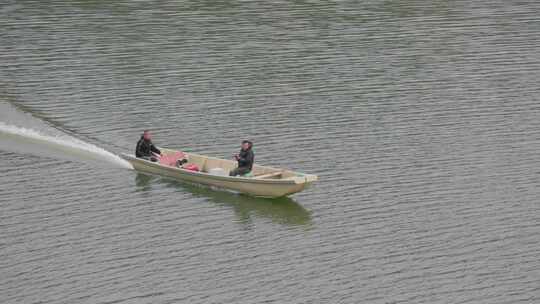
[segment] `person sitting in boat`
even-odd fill
[[[154,162],[158,161],[158,157],[161,155],[161,151],[152,144],[151,138],[151,134],[149,130],[145,130],[139,141],[137,142],[135,154],[137,158],[142,158]]]
[[[238,167],[230,172],[230,176],[245,175],[251,172],[253,166],[254,160],[254,153],[252,149],[253,143],[247,140],[244,140],[241,145],[241,149],[239,153],[234,155],[235,160],[238,162]]]

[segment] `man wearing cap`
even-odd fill
[[[234,155],[234,159],[238,162],[238,167],[230,172],[230,176],[245,175],[251,172],[253,166],[254,160],[254,154],[252,149],[253,143],[247,140],[244,140],[241,145],[241,149],[239,153]]]

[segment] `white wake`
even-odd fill
[[[24,154],[29,154],[73,161],[82,162],[88,162],[99,165],[114,165],[121,168],[133,169],[130,163],[116,155],[112,153],[94,145],[65,134],[53,136],[43,134],[38,131],[9,124],[0,121],[0,150]]]

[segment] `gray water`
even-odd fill
[[[127,170],[113,162],[105,163],[52,150],[41,142],[27,145],[24,136],[14,137],[0,145],[0,303],[540,303],[540,41],[540,3],[533,1],[274,1],[3,1],[0,9],[0,131],[5,136],[7,126],[34,130],[46,136],[69,136],[115,153],[131,152],[142,129],[153,129],[155,144],[226,158],[237,150],[241,138],[255,141],[256,162],[316,174],[321,178],[312,188],[288,198],[271,201],[201,188]]]

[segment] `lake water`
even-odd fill
[[[0,303],[540,303],[540,14],[540,1],[144,1],[3,1],[0,5],[0,285]],[[132,152],[142,129],[153,129],[155,144],[229,159],[244,138],[255,141],[256,162],[319,175],[320,181],[302,193],[274,201],[205,189],[127,170],[108,153]],[[84,153],[42,143],[53,138],[87,147]]]

